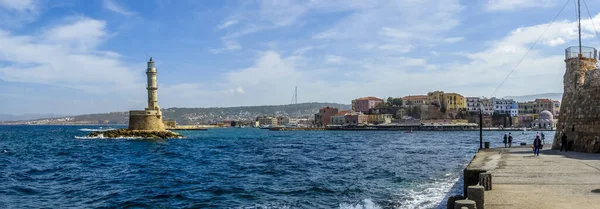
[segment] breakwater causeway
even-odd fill
[[[393,131],[362,132],[346,131],[303,131],[281,132],[257,129],[211,129],[207,131],[177,131],[187,137],[183,139],[149,140],[129,139],[85,139],[88,133],[80,129],[97,129],[97,126],[0,126],[0,208],[90,208],[95,207],[120,208],[124,207],[211,208],[442,208],[449,194],[462,194],[462,172],[477,150],[479,143],[478,133],[470,131],[439,132],[423,131],[408,133]],[[502,132],[483,132],[486,140],[490,139],[493,147],[500,145]],[[513,133],[516,143],[530,141],[535,132]],[[546,139],[552,139],[553,132],[546,132]]]

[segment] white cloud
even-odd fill
[[[227,28],[234,25],[238,23],[238,21],[236,20],[227,20],[229,21],[225,21],[220,24],[217,28],[220,30]]]
[[[335,55],[328,55],[325,60],[327,63],[336,64],[342,63],[345,59],[344,57]]]
[[[449,43],[454,43],[462,41],[465,38],[463,37],[449,37],[451,38],[447,38],[443,39],[444,42]]]
[[[114,52],[103,52],[95,48],[103,41],[107,33],[105,22],[84,17],[69,18],[65,25],[59,25],[44,31],[39,34],[30,36],[14,35],[7,31],[0,31],[0,56],[0,62],[9,63],[0,67],[0,79],[7,81],[42,84],[73,88],[98,93],[128,93],[143,86],[140,81],[143,72],[135,73],[117,59]]]
[[[314,35],[313,37],[312,35],[312,38],[317,39],[326,39],[333,38],[336,34],[337,33],[333,30],[329,30],[322,32]]]
[[[233,40],[228,39],[224,39],[223,42],[224,47],[223,48],[215,49],[211,49],[210,52],[214,54],[224,53],[225,52],[229,51],[238,50],[242,48],[240,44]]]
[[[487,3],[486,9],[492,11],[503,11],[516,10],[534,8],[544,8],[556,6],[557,0],[489,0],[488,5]]]
[[[3,7],[9,9],[20,11],[33,10],[36,8],[36,4],[35,3],[33,0],[0,0],[0,7]]]
[[[121,5],[120,5],[113,0],[103,0],[103,7],[113,12],[126,16],[130,16],[134,14],[134,13],[128,10]]]

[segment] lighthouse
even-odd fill
[[[147,78],[147,85],[146,87],[148,96],[147,107],[143,110],[131,110],[129,113],[129,130],[150,131],[161,131],[165,130],[165,126],[162,120],[162,113],[158,104],[158,99],[157,92],[158,88],[157,81],[157,70],[154,62],[151,57],[147,64],[146,74]]]
[[[156,110],[160,112],[160,109],[158,105],[158,100],[157,91],[158,89],[156,77],[157,76],[157,72],[154,61],[153,62],[152,57],[151,57],[147,64],[147,68],[146,72],[147,78],[147,88],[146,88],[148,92],[148,106],[145,110]]]

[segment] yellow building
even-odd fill
[[[429,92],[427,95],[426,100],[426,104],[431,105],[441,105],[444,101],[444,92],[442,91],[436,91],[432,92]]]
[[[392,119],[392,115],[390,114],[371,114],[369,115],[368,116],[368,123],[373,124],[387,124],[391,123]]]
[[[465,97],[457,93],[447,93],[445,94],[444,95],[444,99],[447,110],[452,110],[454,111],[462,109],[466,109],[466,102]]]
[[[454,111],[461,109],[466,109],[466,101],[465,97],[457,93],[445,93],[442,91],[436,91],[432,92],[427,93],[427,104],[432,105],[434,105],[445,106],[447,110]]]

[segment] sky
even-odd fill
[[[152,56],[157,68],[159,104],[162,108],[177,107],[207,107],[290,104],[294,93],[294,87],[298,86],[298,102],[332,102],[349,104],[352,99],[365,96],[390,97],[423,94],[436,90],[459,93],[468,96],[511,96],[555,92],[562,92],[565,48],[577,45],[576,5],[574,0],[400,0],[387,1],[371,0],[202,0],[0,0],[0,114],[19,114],[32,113],[77,114],[111,112],[142,109],[146,106],[145,73],[147,60]],[[582,2],[582,37],[584,45],[594,47],[600,44],[595,28],[600,26],[600,2],[589,0]],[[524,56],[523,61],[501,86],[497,88]],[[563,7],[563,11],[552,25],[547,27]],[[527,52],[543,33],[537,44]]]

